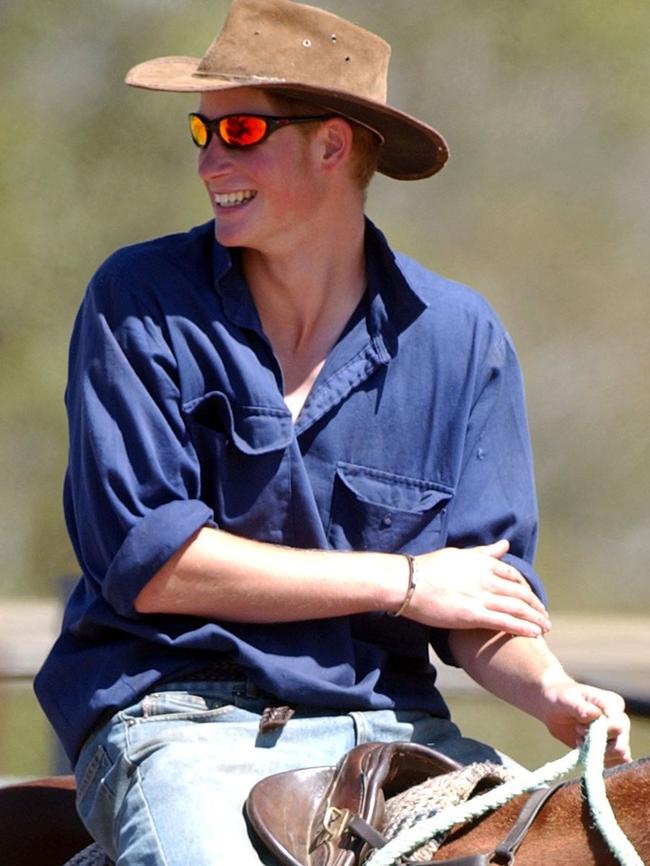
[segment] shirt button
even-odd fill
[[[388,513],[383,516],[381,522],[384,527],[388,527],[392,526],[393,519],[391,514],[389,513]]]

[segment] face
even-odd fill
[[[296,126],[287,126],[276,131],[263,142],[246,149],[227,148],[214,134],[207,147],[199,152],[198,173],[209,195],[215,218],[215,236],[223,246],[238,246],[269,254],[297,248],[296,244],[305,242],[304,236],[318,202],[319,186],[315,148]],[[201,96],[199,113],[210,119],[232,113],[247,112],[271,115],[279,114],[264,93],[253,89],[243,88],[235,91],[206,93]]]

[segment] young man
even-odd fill
[[[378,37],[319,9],[284,0],[234,0],[228,19],[203,59],[160,58],[131,69],[126,82],[138,87],[199,93],[200,105],[189,121],[215,220],[188,232],[119,250],[99,269],[86,294],[73,334],[68,393],[71,450],[65,493],[66,518],[84,574],[67,608],[61,636],[36,681],[37,692],[77,768],[80,812],[94,836],[119,863],[202,864],[259,862],[242,817],[242,803],[256,779],[291,767],[333,764],[349,749],[366,740],[410,740],[429,744],[464,762],[496,756],[489,747],[460,736],[437,689],[428,649],[465,669],[488,689],[542,720],[553,734],[571,747],[603,711],[609,718],[611,763],[629,758],[628,721],[619,696],[573,682],[542,639],[550,625],[532,563],[537,527],[532,471],[519,370],[510,340],[488,305],[472,292],[394,253],[363,213],[364,185],[373,167],[399,180],[430,176],[445,164],[447,146],[435,130],[385,104],[389,47]]]

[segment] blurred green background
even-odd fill
[[[495,305],[517,343],[525,377],[542,518],[538,566],[548,586],[552,610],[646,614],[650,609],[650,583],[646,576],[650,547],[650,397],[649,285],[650,269],[650,4],[645,0],[536,0],[320,0],[320,4],[384,35],[393,45],[390,102],[437,127],[448,140],[453,157],[442,173],[428,181],[401,183],[378,177],[372,187],[367,210],[396,246],[439,272],[474,286]],[[61,517],[60,491],[66,456],[65,420],[62,406],[68,336],[85,284],[102,259],[121,244],[186,228],[210,218],[209,204],[195,174],[195,151],[186,132],[185,113],[195,107],[193,96],[136,91],[121,85],[126,69],[143,59],[166,54],[202,55],[225,16],[226,0],[0,0],[0,261],[0,596],[53,596],[58,576],[76,571]]]
[[[650,548],[649,325],[650,230],[650,5],[644,0],[589,0],[522,2],[518,0],[324,0],[321,4],[385,35],[393,45],[391,102],[439,128],[449,141],[453,158],[441,174],[427,181],[401,183],[378,177],[367,208],[397,246],[438,271],[477,287],[496,306],[518,345],[525,376],[543,522],[539,561],[555,607],[605,610],[650,608],[650,583],[646,576]],[[121,85],[125,70],[140,60],[167,53],[201,55],[223,19],[228,4],[219,0],[105,0],[80,4],[71,0],[1,0],[0,216],[0,398],[1,402],[0,593],[49,594],[56,576],[76,569],[60,518],[60,487],[67,449],[62,401],[69,331],[86,282],[101,260],[118,245],[202,223],[211,214],[195,173],[195,152],[186,132],[185,112],[194,108],[193,96],[139,91]]]

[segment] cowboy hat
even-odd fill
[[[387,80],[390,46],[378,36],[331,13],[291,0],[234,0],[222,29],[202,58],[175,56],[157,58],[134,66],[125,77],[128,85],[147,89],[180,92],[199,92],[255,87],[316,104],[373,130],[383,140],[377,170],[391,177],[404,180],[428,177],[442,168],[448,156],[447,146],[441,135],[426,124],[387,104]]]

